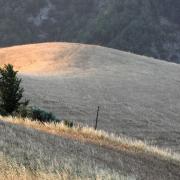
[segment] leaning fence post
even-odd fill
[[[100,107],[98,105],[98,109],[97,112],[95,125],[94,129],[96,130],[97,128],[99,115]]]

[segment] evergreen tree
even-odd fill
[[[20,87],[21,81],[21,79],[17,77],[17,75],[18,71],[14,71],[13,66],[14,65],[9,64],[7,65],[5,65],[4,68],[0,68],[0,113],[3,115],[7,115],[11,114],[15,111],[17,111],[20,106],[27,106],[29,101],[21,102],[21,100],[23,96],[24,89]]]

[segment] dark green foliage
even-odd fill
[[[35,107],[31,107],[28,111],[27,109],[27,114],[25,116],[30,118],[34,120],[38,120],[42,122],[58,122],[58,121],[54,114],[50,112],[48,112],[39,108]]]
[[[20,106],[25,107],[28,105],[29,101],[21,102],[21,100],[23,96],[24,89],[20,87],[21,81],[21,79],[17,77],[17,71],[14,71],[13,66],[9,64],[7,65],[5,65],[4,68],[0,68],[0,111],[2,115],[7,115],[11,114],[19,108]]]
[[[6,116],[7,114],[7,113],[4,109],[0,108],[0,115],[2,116]]]
[[[38,120],[42,122],[58,122],[58,120],[55,116],[55,115],[50,112],[46,112],[46,111],[39,108],[33,107],[27,107],[29,103],[28,99],[23,102],[22,101],[24,89],[20,87],[21,81],[21,79],[17,77],[17,71],[14,71],[13,66],[10,64],[4,66],[4,68],[0,68],[0,114],[4,116],[6,115],[19,116],[25,118],[30,118],[34,120]],[[70,124],[68,124],[68,126],[73,126]]]
[[[73,122],[66,120],[64,120],[64,125],[65,125],[70,128],[72,128],[74,126]]]
[[[0,46],[7,46],[17,44],[22,44],[35,42],[58,41],[79,42],[97,44],[114,48],[163,59],[180,63],[180,30],[180,1],[178,0],[114,0],[62,0],[25,0],[0,0],[0,5],[1,9],[0,14]],[[48,1],[54,7],[49,9],[47,17],[41,19],[41,13],[44,8],[49,8]]]
[[[18,110],[12,115],[17,116],[18,116],[22,118],[29,118],[33,120],[36,120],[42,122],[59,122],[59,121],[55,115],[53,113],[49,112],[48,112],[37,107],[27,107],[29,108],[22,106],[20,106]]]
[[[20,106],[17,110],[17,111],[13,113],[13,116],[22,117],[23,118],[27,118],[31,116],[31,108],[29,107],[24,106]]]

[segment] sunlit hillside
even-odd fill
[[[60,73],[64,73],[70,71],[73,66],[72,67],[73,63],[74,57],[79,53],[77,52],[86,47],[85,45],[80,45],[64,43],[58,44],[60,43],[49,43],[45,44],[39,44],[20,46],[15,46],[11,48],[2,48],[0,51],[0,61],[1,65],[4,64],[10,63],[14,65],[15,69],[19,70],[22,73],[35,73],[52,74],[57,72]]]
[[[23,85],[25,89],[25,96],[31,100],[31,104],[53,112],[61,119],[66,119],[94,126],[97,107],[100,106],[100,110],[98,128],[118,134],[122,134],[131,137],[149,141],[153,144],[165,147],[169,147],[176,151],[180,151],[180,135],[179,131],[180,127],[180,90],[180,83],[179,79],[180,75],[180,67],[179,65],[137,55],[103,47],[79,44],[59,43],[46,43],[42,44],[38,44],[13,47],[0,49],[0,65],[7,63],[12,63],[15,67],[15,69],[19,70],[23,79]]]

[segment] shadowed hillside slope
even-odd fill
[[[60,119],[67,119],[94,125],[94,121],[98,104],[100,107],[100,112],[98,128],[104,129],[108,131],[150,141],[154,144],[165,147],[170,147],[176,151],[180,151],[180,101],[180,83],[179,79],[180,75],[180,67],[179,65],[153,59],[103,47],[78,44],[58,43],[47,43],[40,44],[0,49],[0,66],[8,62],[14,64],[16,68],[22,72],[23,84],[25,88],[26,96],[31,99],[32,104],[36,105],[51,111],[58,115]]]

